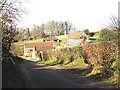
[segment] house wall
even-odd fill
[[[58,40],[45,40],[45,42],[49,42],[53,41],[58,42]]]
[[[33,48],[24,48],[24,55],[27,56],[32,56],[32,54]]]

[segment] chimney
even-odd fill
[[[87,40],[89,40],[89,35],[87,35]]]
[[[83,41],[85,41],[85,35],[83,35]]]

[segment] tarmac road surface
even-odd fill
[[[57,66],[51,66],[37,63],[33,61],[24,59],[24,62],[19,64],[19,66],[21,70],[25,76],[26,88],[103,88],[105,87],[110,88],[114,87],[110,84],[106,83],[102,81],[99,81],[91,80],[85,77],[80,75],[79,71],[72,69],[68,69],[63,67]]]

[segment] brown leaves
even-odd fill
[[[85,44],[83,47],[83,51],[85,59],[89,62],[87,63],[93,63],[95,65],[101,64],[103,61],[104,60],[111,60],[110,57],[113,57],[117,54],[115,52],[117,52],[117,48],[116,50],[117,46],[113,45],[117,43],[116,41],[110,41],[112,42],[108,41],[105,41],[107,42],[102,42],[89,44]],[[114,50],[114,53],[113,51]]]

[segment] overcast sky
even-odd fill
[[[19,24],[19,27],[28,27],[30,28],[34,26],[34,24],[37,25],[41,25],[43,23],[47,23],[45,22],[53,20],[56,21],[71,21],[74,25],[76,27],[80,30],[86,29],[93,30],[98,30],[104,27],[104,24],[108,24],[106,23],[109,22],[109,17],[113,15],[117,17],[118,15],[118,1],[120,0],[27,0],[30,2],[26,4],[24,4],[24,8],[25,6],[28,13],[28,14],[25,15],[24,13],[23,18],[21,21],[22,23]]]

